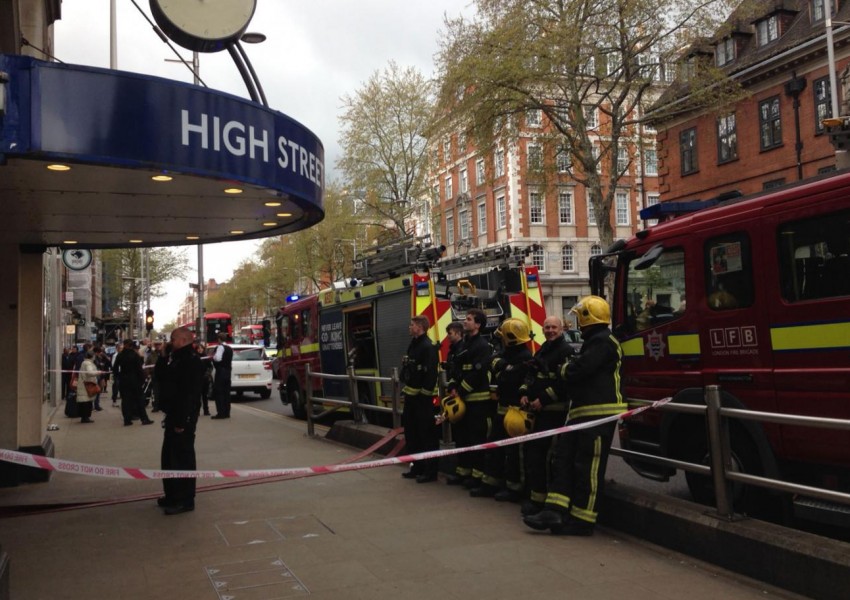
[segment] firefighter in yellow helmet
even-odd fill
[[[497,413],[490,429],[488,441],[499,441],[508,438],[504,425],[504,419],[509,407],[518,407],[520,403],[519,389],[524,380],[527,368],[526,363],[533,357],[527,344],[531,340],[528,325],[519,318],[509,318],[504,320],[495,333],[495,337],[500,341],[501,348],[494,356],[490,364],[491,374],[491,383],[496,385],[498,396]],[[470,497],[495,497],[500,501],[520,500],[523,487],[519,445],[511,445],[506,447],[495,448],[484,451],[484,468],[480,485],[470,490]]]
[[[586,429],[568,432],[557,437],[554,444],[549,488],[543,512],[523,517],[524,523],[535,529],[570,535],[592,535],[597,519],[609,451],[617,422],[612,421]],[[610,329],[610,307],[602,297],[588,296],[581,299],[571,310],[576,316],[584,340],[580,352],[560,368],[559,377],[566,383],[571,400],[566,424],[577,424],[622,413],[626,410],[621,384],[622,349]]]

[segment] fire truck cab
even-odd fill
[[[676,403],[703,404],[703,388],[711,384],[720,385],[724,407],[850,420],[850,174],[839,174],[747,198],[719,199],[702,202],[661,204],[642,211],[641,217],[661,220],[627,242],[618,241],[602,255],[591,259],[592,288],[598,295],[611,285],[612,325],[624,351],[623,380],[629,399],[657,400],[671,395]],[[841,491],[850,491],[850,431],[732,419],[730,430],[734,468],[749,473]],[[649,411],[620,424],[620,445],[626,449],[708,465],[703,418],[675,412]],[[737,510],[751,514],[792,508],[788,498],[759,488],[737,486],[733,487]],[[793,503],[795,516],[834,521],[837,513],[823,511],[824,504],[796,496]],[[694,499],[708,504],[713,500],[713,489],[707,477],[685,474]],[[630,458],[628,462],[641,475],[665,482],[675,470]]]
[[[542,326],[545,315],[536,267],[526,267],[521,264],[531,248],[504,248],[487,251],[480,256],[468,256],[464,262],[438,261],[443,250],[420,238],[373,249],[363,256],[355,273],[358,285],[342,289],[330,288],[288,304],[281,308],[277,317],[280,391],[281,402],[292,405],[294,416],[305,418],[306,364],[312,371],[342,375],[352,366],[356,375],[390,377],[394,368],[400,369],[409,341],[408,326],[411,316],[424,314],[430,320],[429,337],[440,345],[443,360],[448,350],[445,328],[451,322],[463,319],[470,308],[481,308],[489,316],[484,335],[490,335],[508,315],[525,319],[536,336],[537,344],[543,343]],[[387,384],[358,382],[359,403],[387,406],[391,405],[392,391]],[[316,396],[331,398],[349,398],[348,381],[315,379],[311,383]],[[374,421],[377,413],[366,411],[366,417]]]

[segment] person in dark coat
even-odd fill
[[[437,391],[438,347],[426,335],[430,325],[427,316],[418,315],[411,318],[409,332],[412,338],[403,360],[401,373],[403,382],[404,406],[402,417],[407,452],[411,454],[436,450],[439,445],[439,432],[435,419],[435,407],[433,401]],[[416,479],[417,483],[437,481],[438,459],[414,461],[409,471],[402,474],[405,478]]]
[[[227,335],[224,331],[218,334],[219,344],[216,348],[213,358],[213,362],[215,367],[214,386],[214,395],[217,413],[210,418],[214,419],[225,419],[230,418],[230,408],[231,374],[233,355],[233,351],[227,343]]]
[[[139,416],[143,425],[153,424],[146,413],[142,386],[145,379],[142,366],[142,358],[134,348],[133,340],[126,339],[123,344],[123,348],[116,358],[113,371],[119,383],[122,404],[121,408],[125,426],[130,426],[134,417]]]
[[[192,343],[193,335],[187,328],[176,328],[171,335],[171,352],[167,358],[163,356],[157,364],[161,395],[160,408],[165,414],[161,460],[161,469],[168,471],[194,471],[197,467],[195,444],[196,427],[201,405],[201,387],[203,368],[200,358]],[[163,478],[164,495],[157,502],[167,516],[195,510],[196,478]]]

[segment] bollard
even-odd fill
[[[352,418],[356,424],[366,422],[363,411],[360,406],[359,399],[359,392],[354,367],[350,365],[347,369],[348,380],[349,384],[349,397],[351,404],[351,410]]]
[[[397,367],[393,367],[391,372],[392,386],[392,425],[395,430],[401,426],[400,401],[401,391],[401,387],[398,369]]]
[[[707,420],[709,449],[717,512],[720,517],[731,520],[733,516],[733,509],[730,497],[730,486],[726,476],[726,471],[731,465],[731,454],[728,422],[720,416],[721,403],[720,388],[716,385],[708,385],[705,390],[705,399],[707,407]]]
[[[312,396],[313,396],[312,382],[311,369],[309,363],[305,365],[305,396],[304,400],[306,409],[307,423],[307,435],[310,437],[315,437],[314,429],[313,416]]]

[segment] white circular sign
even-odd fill
[[[76,271],[81,271],[89,267],[92,261],[92,254],[90,250],[74,248],[63,250],[62,257],[63,262],[68,269]]]

